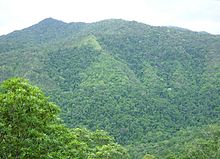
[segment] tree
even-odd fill
[[[46,159],[52,159],[54,158],[59,159],[74,158],[78,159],[87,158],[90,156],[96,156],[96,152],[102,151],[107,146],[107,154],[119,154],[120,158],[124,159],[128,159],[127,151],[122,147],[114,143],[112,138],[107,135],[106,133],[101,131],[91,132],[85,129],[70,129],[61,124],[59,117],[58,119],[59,108],[53,103],[48,101],[48,99],[40,89],[29,84],[27,80],[20,78],[13,78],[2,83],[0,89],[0,158],[15,159],[19,158],[20,159],[25,158],[37,159],[41,158]],[[102,156],[97,158],[103,158]],[[110,147],[109,145],[114,145]],[[114,153],[112,153],[114,149]]]
[[[54,104],[48,101],[48,100],[39,88],[31,86],[25,79],[19,78],[16,78],[5,81],[1,86],[0,101],[0,122],[1,130],[0,134],[1,138],[1,157],[6,158],[42,158],[46,157],[49,151],[49,145],[46,143],[50,143],[49,136],[50,134],[48,133],[52,126],[58,122],[57,115],[59,111],[58,107]]]

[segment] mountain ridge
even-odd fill
[[[61,20],[55,19],[51,17],[48,17],[29,27],[24,28],[20,30],[18,30],[12,31],[12,32],[5,35],[0,35],[0,38],[3,37],[7,36],[12,33],[21,31],[22,30],[23,30],[34,27],[40,24],[41,25],[49,25],[47,24],[55,25],[60,24],[58,25],[64,24],[68,24],[72,25],[77,24],[88,24],[105,23],[118,22],[123,21],[128,22],[132,22],[143,25],[147,26],[151,26],[151,25],[146,24],[142,22],[140,22],[133,20],[114,19],[109,19],[101,20],[94,22],[68,22],[68,23]],[[209,33],[208,32],[202,31],[193,31],[189,29],[184,28],[176,26],[153,26],[153,24],[152,27],[167,28],[175,29],[181,31],[179,30],[185,31],[189,31],[197,33],[205,34],[211,34]],[[212,34],[210,35],[217,35],[218,37],[218,34]]]

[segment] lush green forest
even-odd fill
[[[95,135],[110,138],[107,144],[114,145],[113,149],[118,149],[126,153],[125,149],[114,143],[113,139],[100,130],[106,131],[120,144],[127,148],[131,158],[205,158],[219,158],[220,130],[219,124],[220,114],[220,36],[201,32],[194,32],[185,29],[173,27],[154,27],[133,21],[115,20],[106,20],[94,23],[66,23],[50,18],[28,28],[5,35],[0,37],[0,82],[13,77],[21,77],[29,79],[31,83],[41,88],[50,99],[49,103],[53,102],[60,106],[61,112],[59,116],[67,127],[56,125],[55,130],[49,130],[53,136],[50,140],[52,141],[61,129],[70,137],[82,132],[82,138],[76,140],[81,144],[81,142],[92,150],[91,154],[79,152],[83,155],[95,155],[94,150],[97,146],[101,149],[111,150],[109,146],[102,148],[97,144],[91,148],[88,141],[84,141],[85,136],[89,138]],[[66,150],[68,156],[73,151],[67,146],[76,143],[65,143],[63,138],[58,146],[57,153],[62,145],[67,145]],[[5,109],[3,103],[0,114]],[[2,96],[6,96],[4,88]],[[2,128],[8,129],[2,124]],[[47,153],[53,153],[49,149]]]

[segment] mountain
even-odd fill
[[[92,23],[66,23],[52,18],[48,18],[28,28],[5,35],[0,37],[0,81],[16,76],[24,77],[40,87],[50,96],[52,101],[61,106],[62,112],[61,117],[68,127],[85,127],[92,130],[101,129],[109,132],[120,144],[129,145],[133,158],[140,158],[146,153],[161,157],[159,150],[152,148],[164,141],[171,141],[174,136],[180,132],[190,129],[197,131],[208,125],[219,123],[220,101],[220,36],[201,32],[195,32],[175,27],[155,27],[133,21],[126,21],[119,19],[113,19]]]

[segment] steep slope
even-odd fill
[[[70,126],[79,125],[85,126],[92,129],[98,128],[104,129],[108,131],[113,135],[120,141],[124,143],[127,143],[128,138],[137,138],[142,136],[137,134],[143,132],[143,131],[137,122],[140,120],[135,119],[136,114],[140,114],[140,104],[142,104],[141,100],[145,94],[143,87],[141,87],[141,83],[136,78],[133,72],[124,64],[116,60],[105,52],[103,52],[98,58],[96,62],[91,65],[86,71],[82,73],[82,81],[79,86],[73,99],[72,106],[67,106],[68,113],[64,113],[64,116],[66,116],[71,120],[67,120]]]
[[[155,27],[132,21],[116,20],[106,20],[94,23],[66,23],[49,18],[31,27],[0,37],[0,81],[15,76],[26,77],[39,86],[50,96],[52,100],[60,105],[62,109],[62,117],[67,125],[71,127],[86,127],[90,129],[104,129],[114,136],[119,143],[131,145],[131,151],[140,145],[145,145],[134,152],[142,151],[139,154],[150,153],[159,153],[152,148],[158,143],[168,140],[180,130],[195,127],[195,129],[208,124],[218,123],[219,119],[220,87],[220,36],[205,33],[193,32],[188,30],[170,27]]]

